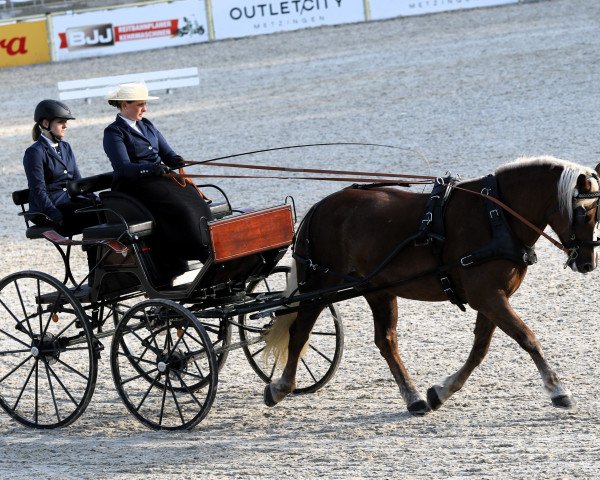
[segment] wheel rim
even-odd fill
[[[0,282],[0,406],[17,421],[27,426],[37,428],[54,428],[68,425],[74,421],[84,412],[92,397],[97,375],[98,343],[94,341],[87,318],[80,304],[63,284],[51,276],[38,272],[21,272],[9,276]]]
[[[187,309],[172,301],[156,299],[142,302],[129,310],[119,323],[114,335],[111,351],[111,367],[116,388],[127,409],[141,422],[150,428],[175,430],[192,428],[204,418],[210,409],[216,395],[217,377],[217,362],[210,339],[202,325]]]
[[[315,392],[321,388],[332,378],[340,363],[343,351],[344,336],[340,313],[334,305],[329,304],[321,312],[312,330],[308,349],[299,363],[296,378],[296,394]],[[252,320],[246,315],[240,315],[239,320],[240,325],[239,332],[241,340],[248,343],[243,349],[251,367],[265,383],[269,383],[274,379],[281,375],[284,365],[263,357],[264,343],[262,338],[270,328],[273,318],[265,318]],[[257,293],[262,292],[271,294],[275,297],[281,294],[285,286],[286,278],[290,271],[289,267],[280,266],[275,268],[272,273],[265,279],[249,284],[247,291]]]

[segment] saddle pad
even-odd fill
[[[283,205],[208,223],[214,261],[218,263],[264,251],[289,246],[292,242],[294,232],[291,205]]]

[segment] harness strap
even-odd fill
[[[498,258],[502,258],[513,261],[518,264],[532,265],[537,262],[537,258],[534,248],[523,244],[515,238],[507,222],[502,208],[498,208],[497,204],[493,200],[498,198],[498,192],[497,181],[495,175],[491,174],[482,179],[483,187],[481,190],[488,219],[492,233],[492,240],[486,245],[466,254],[460,258],[460,262],[461,266],[467,268],[481,263],[487,260]]]

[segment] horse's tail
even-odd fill
[[[287,361],[289,338],[289,330],[292,325],[298,316],[298,312],[294,311],[277,317],[265,338],[266,344],[263,353],[265,362],[268,363],[269,358],[272,356],[278,365],[284,365]],[[293,260],[290,275],[288,276],[286,288],[283,295],[288,296],[296,292],[298,287],[297,270],[297,265],[295,260]],[[308,346],[308,341],[302,351],[302,355]],[[289,304],[292,307],[296,307],[298,303]]]

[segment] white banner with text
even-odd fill
[[[259,0],[217,0],[212,2],[212,11],[215,39],[233,38],[328,25],[361,22],[365,20],[364,0],[275,0],[271,1]]]
[[[205,0],[177,0],[172,2],[122,8],[70,13],[51,16],[53,58],[57,61],[161,48],[208,41],[208,30]]]
[[[422,0],[418,1],[410,0],[369,0],[370,8],[370,18],[374,20],[391,18],[401,16],[418,15],[446,11],[473,8],[485,7],[508,4],[518,3],[519,0]]]

